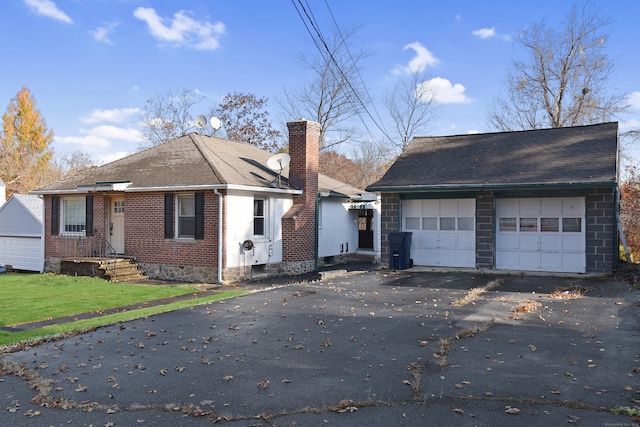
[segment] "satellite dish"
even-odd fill
[[[216,117],[212,117],[211,116],[210,121],[211,126],[215,132],[216,131],[221,127],[221,121]]]
[[[267,161],[267,165],[270,169],[274,171],[281,172],[284,168],[289,166],[290,160],[290,156],[286,153],[280,153],[270,157]]]
[[[270,157],[267,161],[267,166],[272,170],[278,172],[278,188],[281,188],[281,174],[283,169],[288,166],[290,162],[290,158],[289,154],[285,153],[280,153]]]
[[[203,129],[206,125],[207,124],[207,120],[205,116],[201,115],[198,115],[195,120],[195,124],[199,129]]]

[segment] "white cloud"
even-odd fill
[[[134,17],[147,23],[152,36],[161,41],[176,45],[185,45],[200,50],[214,50],[219,48],[219,38],[225,31],[225,25],[221,22],[211,23],[207,21],[202,22],[193,19],[186,14],[189,12],[181,11],[174,14],[173,19],[168,19],[160,17],[153,8],[138,7],[134,12]],[[165,25],[165,21],[169,21],[169,25]]]
[[[426,67],[437,64],[439,61],[430,51],[419,42],[414,42],[404,46],[402,51],[412,49],[416,54],[408,63],[406,66],[397,65],[392,71],[392,73],[397,75],[402,74],[409,74],[422,72]]]
[[[80,129],[80,132],[97,138],[110,140],[114,139],[126,141],[138,142],[142,140],[141,132],[137,129],[133,128],[123,128],[110,125],[101,125],[86,129]]]
[[[84,123],[90,124],[104,122],[121,123],[130,117],[138,114],[140,110],[137,108],[116,108],[112,109],[106,110],[95,109],[89,114],[81,117],[80,120]]]
[[[108,140],[91,135],[87,135],[85,136],[69,136],[55,137],[55,142],[60,144],[67,145],[73,145],[78,146],[83,148],[74,148],[86,152],[94,151],[97,147],[104,148],[108,148],[112,145]]]
[[[72,20],[68,15],[58,8],[54,2],[50,0],[23,0],[26,5],[37,14],[44,16],[70,24],[74,22]]]
[[[104,42],[105,43],[112,44],[112,42],[109,38],[109,34],[113,32],[113,30],[120,24],[117,22],[113,22],[111,23],[106,23],[102,26],[98,27],[94,30],[90,31],[96,41]]]
[[[493,37],[496,35],[495,27],[491,27],[493,28],[484,28],[477,30],[472,31],[472,34],[482,39],[485,39]]]
[[[632,109],[640,109],[640,92],[633,92],[627,97],[627,101]]]
[[[417,92],[422,92],[426,93],[428,97],[434,96],[436,102],[441,104],[458,103],[470,103],[471,99],[467,97],[464,93],[466,89],[463,85],[458,83],[452,84],[449,80],[439,77],[434,78],[422,83],[421,82],[422,88],[417,88]]]

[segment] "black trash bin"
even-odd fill
[[[403,232],[397,231],[395,232],[390,232],[388,236],[389,246],[389,265],[391,269],[406,269],[412,267],[412,261],[410,257],[410,249],[412,238],[412,232]]]

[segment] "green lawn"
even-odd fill
[[[145,285],[108,282],[102,279],[66,276],[53,274],[0,274],[0,326],[11,326],[36,321],[75,315],[90,312],[94,312],[187,294],[195,294],[198,290],[188,285],[174,286]],[[109,315],[26,331],[18,332],[0,331],[0,346],[52,335],[79,331],[100,326],[138,318],[226,298],[243,295],[243,291],[232,290],[201,298],[178,302],[170,302],[162,306],[150,307]]]

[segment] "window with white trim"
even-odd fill
[[[86,232],[86,201],[84,197],[66,197],[62,199],[61,208],[61,229],[64,234],[80,234]]]
[[[177,236],[180,238],[195,238],[195,225],[196,221],[195,216],[195,197],[193,193],[189,195],[177,195]]]
[[[255,198],[253,204],[253,234],[256,236],[263,236],[266,234],[265,225],[266,224],[265,217],[265,207],[266,203],[265,199],[261,198]]]

